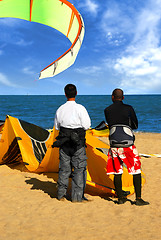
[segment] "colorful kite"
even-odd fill
[[[0,165],[5,164],[12,166],[19,164],[22,165],[23,171],[27,169],[31,172],[43,173],[42,172],[58,173],[59,169],[59,148],[52,148],[52,145],[55,140],[56,136],[58,135],[58,131],[54,128],[49,131],[40,127],[25,121],[9,116],[7,116],[5,122],[1,122],[0,127]],[[106,172],[107,158],[107,154],[110,146],[103,142],[100,136],[109,136],[109,131],[100,128],[99,130],[92,129],[86,130],[86,141],[87,149],[86,147],[87,159],[87,188],[90,192],[97,193],[108,193],[111,195],[115,195],[114,182],[114,175],[107,175]],[[133,179],[132,175],[128,173],[126,166],[124,166],[123,170],[122,181],[122,185],[123,189],[128,195],[134,193]],[[142,171],[142,187],[145,183],[145,175]]]
[[[69,67],[74,63],[82,43],[84,36],[84,25],[83,20],[81,16],[77,10],[71,3],[66,0],[0,0],[0,18],[4,18],[7,17],[23,19],[28,21],[40,23],[51,27],[56,29],[65,35],[69,39],[72,44],[70,48],[61,56],[45,68],[40,72],[40,79],[54,76],[63,71]]]

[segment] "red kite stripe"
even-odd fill
[[[69,26],[67,34],[67,38],[68,36],[70,31],[73,23],[74,17],[75,16],[74,12],[72,12]]]
[[[32,12],[33,0],[30,0],[30,20],[31,22]]]

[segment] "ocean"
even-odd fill
[[[60,96],[52,95],[2,95],[0,98],[0,120],[5,120],[6,114],[34,124],[47,129],[53,128],[54,120],[55,113],[58,107],[66,101],[65,96],[59,95]],[[143,132],[148,132],[161,133],[161,95],[125,95],[124,103],[132,105],[135,110],[139,122],[139,126],[137,130]],[[76,98],[76,102],[81,104],[85,106],[91,118],[93,128],[98,125],[101,121],[105,121],[104,114],[104,109],[112,103],[110,95],[78,95]]]

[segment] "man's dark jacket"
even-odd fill
[[[121,124],[126,125],[132,128],[133,129],[137,129],[138,127],[138,122],[137,117],[134,110],[132,106],[125,104],[121,101],[114,101],[112,105],[108,106],[104,111],[105,117],[109,127],[110,129],[112,125]]]

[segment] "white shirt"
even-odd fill
[[[87,130],[91,125],[91,121],[87,111],[85,107],[80,104],[78,104],[74,101],[67,101],[66,103],[60,106],[56,112],[54,123],[56,129],[60,131],[60,127],[70,128],[74,129],[75,128],[82,128],[85,130]]]

